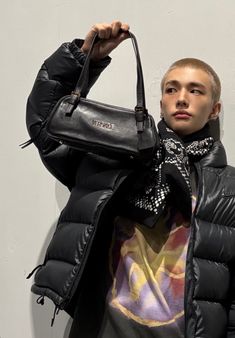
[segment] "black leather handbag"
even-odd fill
[[[81,73],[75,88],[71,95],[65,96],[59,100],[53,109],[46,124],[46,129],[50,137],[58,141],[76,149],[88,152],[92,152],[109,157],[120,158],[131,158],[139,160],[147,160],[151,158],[158,144],[158,137],[153,117],[149,115],[145,105],[145,97],[143,77],[141,63],[136,39],[132,32],[129,32],[133,45],[137,62],[137,104],[134,110],[107,104],[88,99],[81,96],[87,85],[89,70],[90,56],[97,37],[95,36],[87,56]]]

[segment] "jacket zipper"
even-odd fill
[[[74,289],[73,285],[70,289],[70,293],[64,300],[60,305],[56,304],[55,305],[61,310],[63,310],[70,301],[72,298],[78,286],[84,270],[93,242],[95,235],[97,231],[99,221],[102,213],[107,204],[108,203],[109,203],[114,196],[114,195],[126,180],[128,178],[131,171],[129,171],[126,176],[124,180],[114,189],[112,194],[110,198],[107,198],[107,199],[100,208],[100,209],[96,216],[96,221],[93,226],[93,231],[89,242],[86,248],[86,252],[84,253],[84,257],[85,257],[81,265],[77,274],[77,277],[74,278],[74,282],[76,279],[76,286]]]
[[[191,217],[190,226],[190,236],[187,250],[186,259],[186,263],[190,264],[190,271],[193,278],[193,264],[195,237],[195,215],[197,214],[199,201],[201,198],[201,183],[200,185],[202,175],[201,175],[199,162],[194,164],[194,165],[196,176],[196,197],[197,195],[196,204],[194,210]],[[185,288],[184,297],[185,321],[185,338],[191,338],[195,337],[195,329],[193,337],[187,335],[187,328],[186,324],[188,320],[187,302],[186,300],[188,296],[189,291],[188,288],[186,289],[187,282],[186,279],[186,274],[185,277],[185,285],[184,290]],[[196,279],[192,278],[191,286],[192,292],[191,299],[193,302],[193,292],[195,288],[195,280]],[[192,242],[191,248],[192,252],[190,257],[189,247]],[[187,271],[187,266],[185,270]],[[196,322],[196,318],[195,317],[195,322]]]

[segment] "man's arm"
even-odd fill
[[[39,151],[42,161],[51,173],[64,184],[71,188],[74,184],[75,174],[78,163],[83,155],[83,153],[70,148],[55,141],[48,137],[45,127],[43,123],[50,113],[57,101],[63,96],[71,93],[75,86],[83,65],[85,57],[85,53],[89,50],[90,44],[96,32],[101,40],[96,45],[93,52],[89,75],[88,87],[85,94],[87,94],[99,76],[102,71],[110,62],[108,55],[120,42],[127,38],[127,34],[123,30],[120,34],[120,29],[129,30],[128,26],[116,21],[111,24],[100,24],[94,25],[88,34],[85,41],[76,39],[71,43],[65,43],[44,62],[38,74],[32,90],[28,99],[26,119],[28,131]]]

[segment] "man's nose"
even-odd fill
[[[189,105],[187,94],[185,90],[181,90],[179,93],[176,104],[177,109],[178,108],[187,108]]]

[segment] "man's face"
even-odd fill
[[[187,67],[179,67],[170,71],[167,75],[164,83],[161,104],[161,114],[168,126],[181,136],[188,135],[199,130],[204,127],[208,120],[217,118],[220,110],[220,103],[213,103],[212,94],[212,84],[209,75],[204,70]]]

